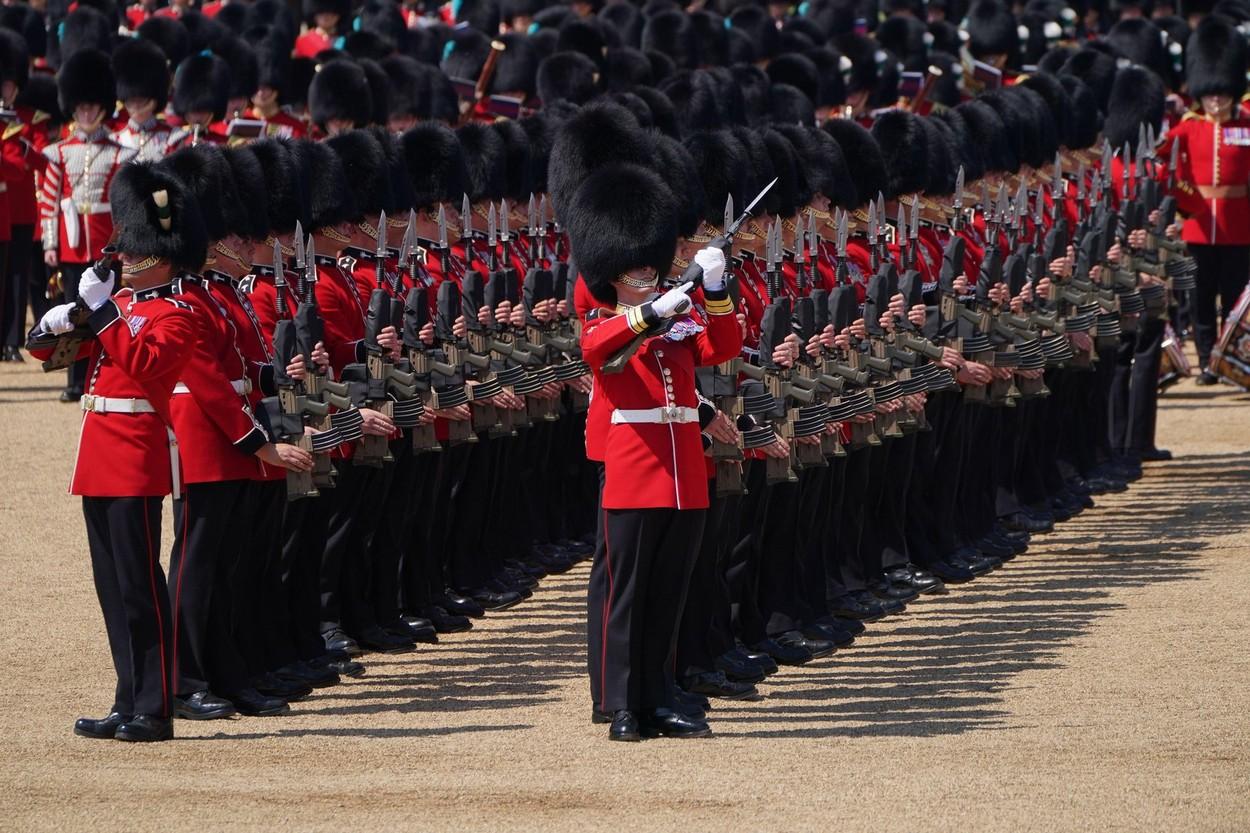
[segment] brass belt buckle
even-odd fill
[[[88,412],[94,412],[97,396],[90,394],[85,394],[81,396],[80,401],[82,410]]]

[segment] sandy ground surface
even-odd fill
[[[1250,618],[1250,395],[1183,384],[1163,399],[1158,437],[1178,458],[1150,466],[1143,481],[1051,534],[1006,568],[949,594],[914,603],[908,615],[877,624],[851,648],[800,669],[785,669],[762,686],[766,700],[713,711],[714,740],[611,744],[590,720],[583,676],[583,594],[587,567],[545,581],[531,601],[412,655],[369,661],[368,676],[313,696],[285,717],[178,724],[176,742],[147,746],[85,740],[70,734],[74,717],[105,711],[113,683],[100,615],[93,595],[79,504],[65,493],[79,414],[55,401],[60,382],[28,364],[0,366],[0,416],[5,432],[0,509],[0,605],[8,625],[0,632],[5,664],[0,687],[0,830],[662,830],[1111,830],[1244,831],[1250,828],[1250,661],[1246,649]]]

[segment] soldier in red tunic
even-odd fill
[[[1187,217],[1181,232],[1198,264],[1197,283],[1193,306],[1196,345],[1202,373],[1197,382],[1212,385],[1217,378],[1207,371],[1207,363],[1218,333],[1216,307],[1218,296],[1220,318],[1226,321],[1250,274],[1250,120],[1240,116],[1236,106],[1246,87],[1247,47],[1240,33],[1223,19],[1207,18],[1195,32],[1187,49],[1187,82],[1190,95],[1200,103],[1201,111],[1190,112],[1170,131],[1159,158],[1168,159],[1172,142],[1180,142],[1179,170],[1175,172],[1178,208]]]
[[[702,270],[707,317],[689,315],[691,286],[684,285],[653,299],[659,276],[668,272],[676,246],[677,206],[669,189],[655,173],[636,166],[612,165],[591,174],[571,202],[566,220],[574,259],[591,293],[616,310],[590,318],[583,333],[583,356],[594,372],[594,396],[603,398],[611,412],[604,453],[603,523],[609,578],[600,669],[601,710],[612,716],[610,739],[637,740],[642,734],[700,738],[710,733],[706,723],[678,712],[673,674],[677,632],[689,572],[700,544],[708,493],[694,376],[695,368],[733,358],[741,348],[741,334],[724,281],[725,259],[720,249],[706,248],[694,257]],[[606,368],[613,356],[637,341],[637,349],[618,372]]]
[[[197,53],[184,60],[175,72],[172,107],[184,124],[169,140],[169,151],[202,143],[226,144],[227,139],[219,123],[226,113],[231,89],[231,70],[221,57],[213,54]]]
[[[113,208],[120,231],[116,242],[129,286],[110,299],[115,275],[84,271],[75,301],[50,309],[30,337],[32,354],[43,359],[52,353],[55,336],[73,330],[71,315],[79,305],[91,310],[85,324],[93,335],[80,349],[90,366],[87,394],[82,399],[84,415],[71,493],[82,496],[96,590],[101,605],[118,681],[111,712],[102,719],[80,718],[74,732],[85,737],[155,742],[173,737],[171,672],[177,660],[164,573],[160,563],[161,500],[171,492],[177,448],[172,442],[171,394],[192,356],[198,334],[195,312],[175,295],[172,281],[185,269],[200,266],[207,242],[198,207],[175,178],[146,166],[126,166],[116,175]]]
[[[133,152],[112,140],[104,123],[111,116],[116,97],[114,77],[108,56],[90,49],[75,53],[64,62],[57,77],[61,111],[74,119],[71,135],[43,150],[47,160],[38,199],[45,264],[52,269],[60,268],[64,296],[68,301],[77,297],[77,282],[88,265],[98,259],[114,231],[108,195],[111,183],[119,168],[133,157]],[[76,401],[82,392],[86,369],[84,363],[76,363],[69,368],[66,389],[62,392],[61,402]]]

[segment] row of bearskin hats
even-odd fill
[[[113,0],[81,0],[55,25],[45,29],[43,16],[21,4],[0,10],[4,66],[49,53],[50,66],[62,70],[79,51],[94,50],[111,56],[119,99],[132,93],[164,103],[170,91],[170,72],[159,68],[161,55],[172,72],[173,111],[222,113],[263,86],[279,91],[284,104],[308,108],[315,123],[337,118],[361,124],[384,123],[390,118],[455,120],[459,108],[451,78],[477,80],[495,38],[504,44],[489,92],[555,103],[582,104],[604,93],[630,92],[643,96],[655,109],[659,91],[667,96],[678,119],[709,106],[709,98],[742,98],[749,119],[763,109],[776,118],[806,123],[860,95],[869,108],[891,106],[897,98],[901,71],[943,70],[930,99],[951,106],[960,98],[961,54],[1015,68],[1027,66],[1081,76],[1105,105],[1119,65],[1128,61],[1151,69],[1171,91],[1188,82],[1190,27],[1183,17],[1121,19],[1094,40],[1078,40],[1071,21],[1085,18],[1090,5],[1030,0],[1017,15],[1003,0],[977,0],[968,7],[885,0],[879,24],[871,13],[871,36],[856,29],[864,5],[846,0],[807,0],[779,27],[763,3],[726,0],[689,14],[668,0],[579,4],[597,10],[586,18],[564,5],[466,0],[453,4],[460,27],[438,23],[409,29],[396,0],[371,0],[357,7],[340,0],[308,0],[306,16],[329,12],[342,18],[344,35],[316,58],[292,58],[300,23],[283,0],[227,4],[212,18],[190,10],[178,17],[152,16],[136,27],[133,37],[118,35],[119,14]],[[108,76],[90,72],[73,86],[93,101],[105,98]],[[1235,24],[1250,19],[1246,0],[1221,0],[1211,8]],[[50,112],[56,109],[44,77],[26,97]],[[501,21],[531,20],[527,30],[492,38]],[[693,78],[692,70],[715,70],[710,77]],[[921,20],[941,8],[946,19]],[[1207,10],[1190,2],[1186,14]]]

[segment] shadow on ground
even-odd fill
[[[1250,510],[1250,453],[1233,456],[1198,455],[1148,467],[1148,477],[1035,542],[1034,550],[972,583],[914,603],[909,615],[871,627],[855,646],[804,667],[784,669],[764,683],[765,700],[742,704],[719,703],[709,717],[720,736],[779,737],[929,736],[1010,727],[1001,694],[1021,671],[1058,667],[1057,654],[1122,605],[1114,591],[1162,582],[1194,579],[1200,571],[1199,558],[1210,537],[1242,529]],[[507,723],[506,711],[556,701],[563,682],[585,675],[584,604],[586,565],[570,573],[546,579],[527,605],[487,619],[442,652],[433,646],[412,655],[366,659],[370,673],[357,683],[334,688],[299,706],[295,714],[348,717],[423,712],[490,713],[490,719],[474,725],[420,729],[283,727],[274,736],[326,735],[386,738],[524,729],[527,725]],[[570,718],[584,719],[586,702],[579,702]],[[214,738],[265,737],[260,735],[218,735]]]

